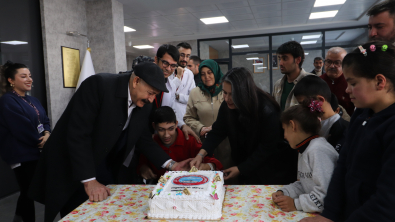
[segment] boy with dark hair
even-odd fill
[[[280,64],[281,73],[285,74],[283,78],[279,79],[274,86],[273,95],[275,99],[279,104],[283,111],[288,108],[294,105],[297,105],[298,103],[296,99],[293,95],[293,91],[296,84],[304,77],[312,74],[307,72],[301,68],[305,58],[304,51],[302,47],[298,42],[294,41],[290,41],[281,45],[277,50],[277,54]]]
[[[334,110],[338,108],[331,105],[336,105],[331,103],[333,96],[336,100],[336,98],[331,92],[326,82],[317,76],[311,75],[307,76],[300,80],[294,90],[294,95],[299,103],[301,103],[306,99],[313,99],[322,102],[322,107],[323,114],[321,118],[321,129],[318,136],[325,137],[330,144],[339,152],[341,148],[344,135],[349,123],[339,116]]]
[[[159,133],[154,135],[154,141],[175,161],[193,158],[198,154],[202,145],[197,142],[195,138],[191,137],[187,140],[186,140],[182,131],[177,126],[177,120],[173,109],[167,106],[162,106],[155,111],[153,118],[152,126]],[[150,179],[157,179],[167,171],[156,168],[145,156],[141,155],[138,169],[142,177],[147,180]],[[200,165],[199,170],[222,170],[223,167],[220,161],[219,161],[213,157],[206,156],[203,160],[204,163]]]

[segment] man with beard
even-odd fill
[[[347,113],[351,116],[354,111],[354,105],[351,101],[349,94],[346,94],[347,82],[343,74],[342,66],[342,62],[344,58],[347,54],[346,50],[340,47],[333,47],[328,50],[324,63],[326,73],[319,77],[325,80],[334,95],[336,95],[339,104],[346,109]]]
[[[293,90],[298,81],[307,75],[311,75],[311,73],[307,73],[302,67],[301,69],[304,59],[304,51],[302,47],[298,42],[294,41],[290,41],[283,44],[277,49],[277,53],[280,64],[281,73],[285,74],[283,78],[280,79],[275,83],[274,88],[273,95],[275,99],[280,105],[280,106],[283,111],[291,106],[299,104],[297,100],[294,96]]]
[[[45,222],[53,221],[59,211],[63,217],[88,199],[93,202],[99,202],[106,199],[111,194],[107,184],[128,184],[137,183],[136,168],[140,152],[148,158],[159,168],[165,168],[169,170],[184,170],[189,168],[189,161],[182,164],[174,161],[154,142],[148,129],[149,121],[149,115],[154,97],[162,91],[167,91],[162,71],[153,63],[142,63],[136,65],[132,73],[115,75],[106,73],[97,74],[87,78],[73,96],[45,145],[32,182],[29,193],[33,199],[45,205]]]
[[[322,74],[323,61],[322,57],[316,57],[314,60],[314,65],[315,69],[313,69],[311,73],[317,75],[317,76],[321,76]]]
[[[368,30],[369,28],[369,40],[381,40],[395,43],[395,1],[391,0],[387,0],[376,5],[371,8],[367,13],[369,17]]]
[[[196,87],[201,81],[201,79],[199,75],[199,69],[200,63],[203,61],[197,56],[190,56],[189,62],[187,64],[188,69],[191,70],[194,75],[194,79]]]
[[[178,126],[183,132],[186,139],[188,140],[190,135],[194,136],[200,143],[200,139],[191,128],[184,123],[183,119],[186,109],[186,104],[189,98],[189,93],[195,85],[192,72],[179,66],[179,64],[187,64],[184,59],[189,58],[191,49],[189,49],[189,54],[185,54],[188,50],[183,51],[185,57],[180,57],[180,52],[175,46],[168,44],[164,44],[159,47],[155,57],[155,62],[163,72],[165,78],[166,86],[169,92],[167,93],[163,92],[156,95],[151,113],[151,120],[156,109],[163,106],[168,106],[173,108],[177,116]],[[180,107],[180,100],[185,102],[184,111]],[[154,132],[152,126],[150,126],[151,132]]]

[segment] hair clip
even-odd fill
[[[370,48],[371,51],[374,52],[376,51],[376,46],[375,45],[371,45]]]
[[[367,54],[366,49],[364,49],[361,45],[359,46],[358,47],[363,55],[366,56],[367,56]]]
[[[385,51],[383,52],[387,51],[388,47],[388,45],[383,45],[382,47],[382,51]]]
[[[308,107],[309,107],[311,112],[316,112],[314,111],[323,112],[322,109],[322,105],[324,104],[320,101],[317,101],[312,99],[311,102]]]

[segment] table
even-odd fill
[[[165,222],[168,220],[145,220],[148,210],[148,195],[154,189],[155,185],[109,185],[112,195],[106,201],[100,202],[91,202],[88,200],[61,220],[61,222],[73,222],[80,221],[89,222],[93,221],[98,222],[138,221],[151,222]],[[266,222],[270,221],[275,222],[294,221],[298,221],[305,217],[313,217],[318,215],[297,211],[287,213],[282,211],[278,206],[274,204],[271,198],[271,194],[283,186],[276,185],[272,186],[260,185],[251,185],[247,186],[235,185],[229,185],[226,192],[223,209],[222,221],[251,221]]]

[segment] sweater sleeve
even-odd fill
[[[200,131],[203,126],[204,128],[204,126],[199,120],[198,114],[197,113],[197,109],[194,105],[194,100],[193,96],[189,96],[188,103],[186,108],[186,112],[183,118],[184,122],[198,135],[200,134]]]
[[[264,164],[267,159],[275,158],[274,156],[279,153],[278,144],[281,132],[281,126],[279,120],[279,115],[274,111],[269,112],[265,112],[260,115],[265,115],[262,122],[261,126],[262,134],[260,135],[261,139],[259,144],[256,148],[254,152],[243,162],[238,165],[239,171],[243,174],[248,175],[256,170],[260,165]]]
[[[300,195],[304,193],[306,193],[305,192],[302,185],[300,181],[297,181],[295,182],[285,186],[279,190],[283,191],[284,195],[288,196],[294,199],[296,198]]]
[[[311,162],[307,164],[311,167],[308,167],[313,171],[311,179],[315,185],[309,193],[302,194],[294,200],[295,204],[297,210],[302,210],[305,212],[322,212],[324,205],[324,199],[326,195],[329,184],[335,165],[338,156],[334,150],[322,149],[318,148],[308,152],[308,158],[305,158]],[[304,159],[299,161],[306,161]],[[332,147],[329,148],[332,149]]]
[[[218,113],[217,120],[214,122],[212,126],[212,130],[207,134],[207,137],[204,142],[201,149],[202,149],[206,150],[209,156],[213,156],[214,151],[219,145],[223,140],[225,140],[228,135],[227,113],[227,106],[226,102],[222,102]]]
[[[363,205],[350,214],[347,220],[348,222],[371,221],[392,221],[394,217],[395,195],[394,189],[395,185],[395,178],[390,175],[395,175],[395,130],[387,130],[385,135],[383,137],[383,149],[384,151],[381,160],[382,166],[380,172],[376,172],[379,174],[376,184],[376,191],[367,201],[363,203]],[[395,124],[391,124],[387,129],[394,129]]]
[[[21,106],[11,97],[5,97],[2,106],[1,112],[5,123],[13,136],[19,140],[23,142],[32,146],[37,146],[39,143],[39,135],[37,130],[37,126],[34,125],[26,116]]]

